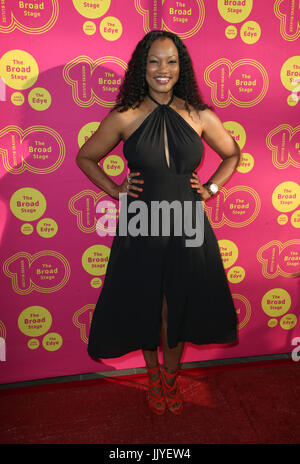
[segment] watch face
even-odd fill
[[[218,191],[218,186],[216,184],[212,183],[210,186],[210,188],[213,193],[217,193]]]

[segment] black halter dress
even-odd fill
[[[201,196],[190,184],[190,180],[203,155],[203,145],[200,136],[170,105],[174,97],[166,104],[160,104],[149,95],[157,106],[123,144],[123,152],[131,172],[141,172],[135,179],[144,179],[144,184],[135,184],[143,188],[136,198],[124,193],[120,203],[120,212],[115,235],[112,245],[103,286],[94,311],[89,332],[88,351],[89,355],[96,358],[115,358],[139,349],[154,349],[161,345],[160,338],[163,294],[167,301],[167,336],[169,348],[175,347],[181,340],[198,345],[235,342],[237,337],[237,317],[215,234],[205,213]]]

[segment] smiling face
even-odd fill
[[[164,38],[162,39],[158,39],[154,41],[149,50],[147,58],[146,73],[146,80],[148,84],[150,93],[171,93],[172,89],[178,80],[180,71],[178,51],[176,46],[172,40],[168,38]]]

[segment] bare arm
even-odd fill
[[[76,162],[78,166],[87,176],[93,183],[113,197],[118,199],[120,188],[120,186],[113,182],[109,176],[105,173],[98,163],[105,156],[119,143],[122,137],[123,115],[115,110],[105,117],[97,130],[86,142],[80,149],[76,158]]]
[[[222,161],[214,174],[210,177],[209,181],[213,182],[219,186],[219,188],[223,186],[224,183],[228,181],[238,165],[240,160],[240,150],[239,146],[225,128],[219,118],[210,110],[204,110],[204,126],[202,136],[206,142],[222,159]]]
[[[219,118],[211,110],[207,109],[202,112],[202,121],[203,125],[202,136],[206,143],[223,159],[215,172],[208,180],[218,185],[219,189],[227,182],[235,170],[240,160],[240,149],[238,145],[223,125]],[[211,197],[210,196],[206,188],[199,184],[198,185],[199,191],[204,201]],[[196,174],[194,177],[198,177]]]

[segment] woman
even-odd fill
[[[202,215],[198,206],[215,194],[232,175],[240,159],[239,147],[210,108],[200,99],[190,56],[183,42],[175,34],[165,31],[151,31],[138,44],[130,60],[116,105],[104,119],[98,129],[81,148],[76,159],[78,165],[94,184],[114,198],[128,201],[129,207],[138,198],[148,206],[155,201],[177,201],[181,205],[187,200],[192,206],[190,217],[194,222]],[[142,349],[149,379],[148,400],[150,408],[157,414],[162,414],[167,408],[174,413],[180,413],[184,404],[177,380],[177,376],[185,341],[200,344],[234,342],[237,335],[237,319],[215,235],[206,216],[202,211],[203,240],[200,245],[186,246],[187,234],[174,235],[175,221],[170,219],[171,233],[163,235],[160,228],[158,235],[132,235],[120,236],[119,223],[113,241],[104,284],[94,312],[90,330],[88,351],[91,356],[101,358],[117,357],[134,350]],[[124,142],[123,149],[130,173],[119,186],[98,166],[99,160],[109,153],[120,141]],[[201,138],[218,153],[222,160],[218,168],[205,184],[201,184],[195,171],[201,161],[203,146]],[[162,337],[164,365],[159,365],[157,348]]]

